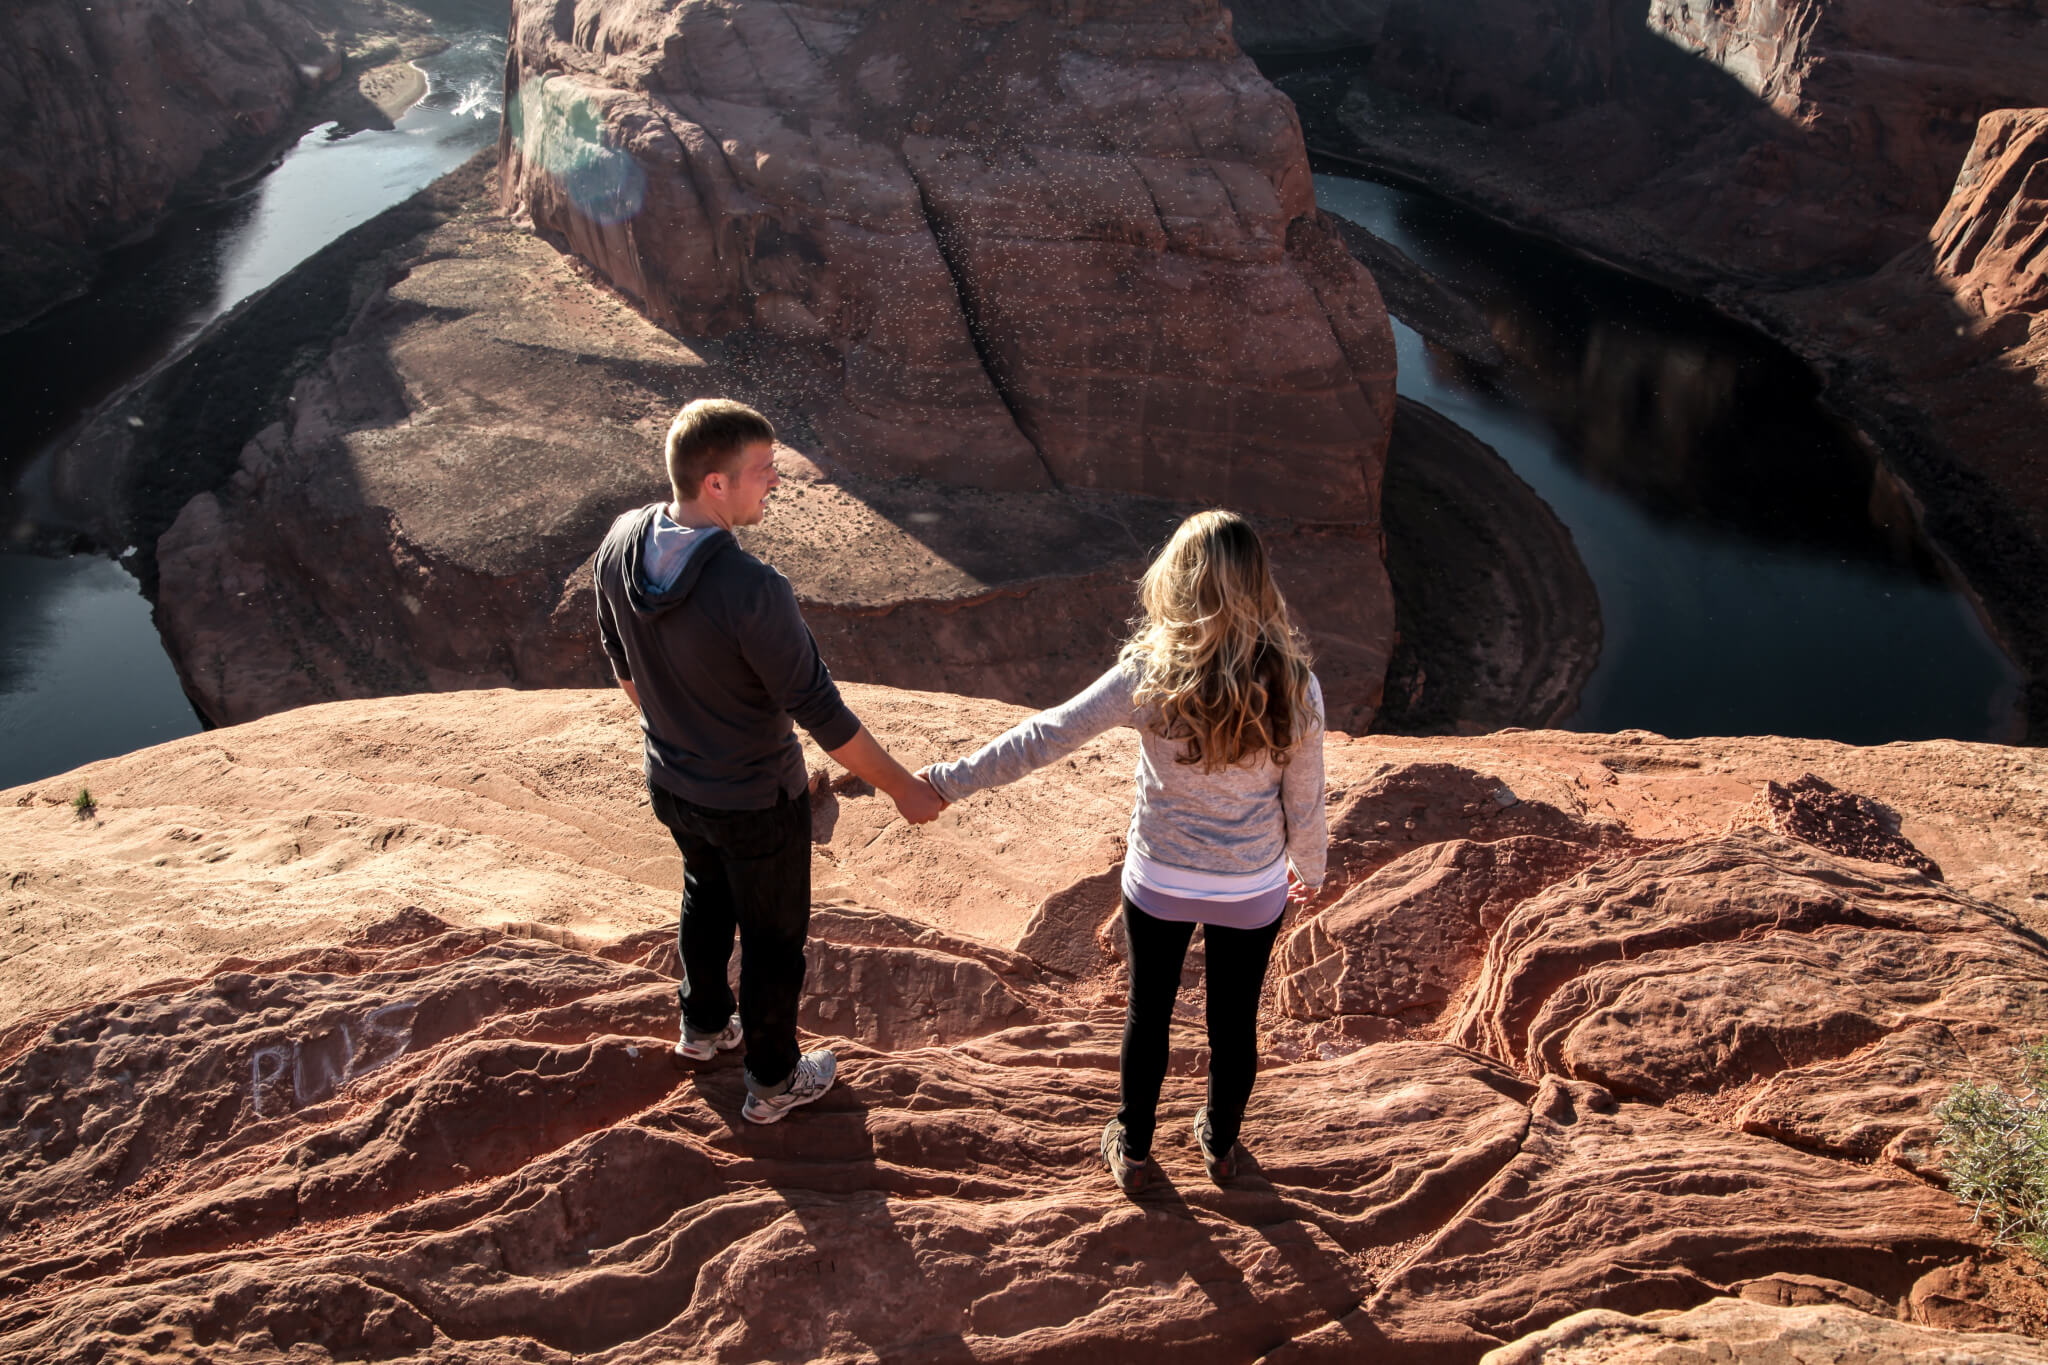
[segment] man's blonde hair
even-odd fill
[[[743,449],[760,442],[774,443],[775,431],[769,420],[753,408],[733,400],[716,398],[691,401],[677,414],[665,439],[665,459],[668,474],[676,499],[687,502],[698,497],[704,477],[714,471],[730,473]]]

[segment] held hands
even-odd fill
[[[912,775],[878,743],[863,725],[844,745],[828,751],[829,756],[855,776],[890,795],[903,819],[912,824],[922,824],[934,820],[948,805],[922,773]]]
[[[907,823],[915,825],[931,822],[950,804],[939,795],[926,776],[926,770],[920,770],[914,777],[910,785],[891,795],[900,813]]]

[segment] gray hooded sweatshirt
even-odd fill
[[[695,805],[722,810],[762,810],[805,790],[805,766],[792,723],[801,724],[825,750],[836,749],[852,739],[861,726],[833,684],[786,577],[749,554],[722,528],[679,528],[663,517],[664,504],[653,504],[618,517],[593,561],[600,642],[618,678],[635,683],[641,701],[646,775],[651,782]],[[656,522],[658,566],[648,560],[649,532]]]

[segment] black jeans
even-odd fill
[[[1168,1030],[1184,960],[1196,924],[1155,918],[1124,898],[1121,907],[1131,973],[1120,1063],[1121,1109],[1127,1152],[1138,1157],[1149,1155],[1155,1127],[1155,1112],[1169,1057]],[[1209,1053],[1208,1104],[1215,1144],[1224,1151],[1237,1139],[1257,1070],[1257,1010],[1269,959],[1285,912],[1269,925],[1249,930],[1204,925]]]
[[[741,953],[739,1010],[745,1036],[745,1062],[751,1087],[775,1091],[791,1075],[798,1060],[797,1010],[806,971],[804,949],[810,914],[810,813],[807,799],[784,796],[776,806],[760,811],[728,811],[699,807],[650,783],[653,811],[672,833],[686,863],[678,942],[685,977],[678,991],[685,1025],[700,1036],[724,1029],[736,1006],[727,975],[736,929]]]

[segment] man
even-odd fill
[[[678,947],[685,972],[678,1059],[704,1060],[745,1043],[747,1120],[770,1124],[829,1090],[837,1065],[830,1049],[799,1054],[796,1022],[810,909],[810,822],[806,770],[791,721],[802,725],[834,760],[890,796],[911,824],[932,820],[946,804],[926,782],[907,771],[874,740],[840,698],[785,577],[741,548],[732,532],[763,520],[765,500],[777,484],[773,428],[761,414],[737,402],[709,398],[687,404],[668,432],[665,454],[674,500],[624,514],[615,522],[594,560],[599,635],[621,686],[641,712],[646,771],[654,811],[673,834],[686,864]],[[736,928],[742,953],[738,1013],[726,976]]]

